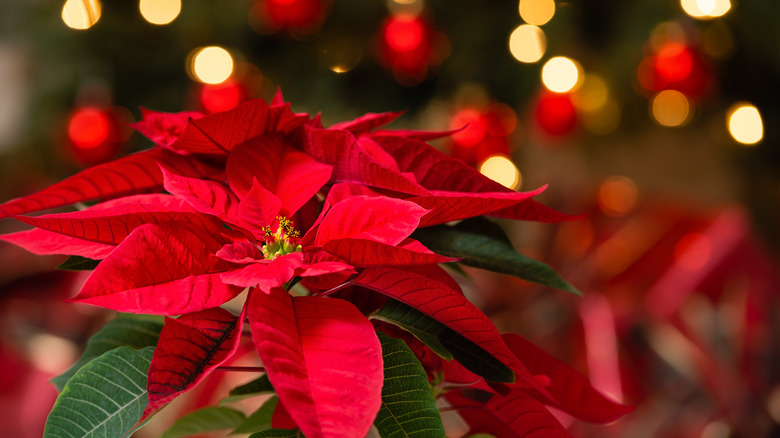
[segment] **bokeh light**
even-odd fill
[[[105,112],[95,108],[84,108],[75,112],[69,121],[67,130],[69,139],[77,148],[86,149],[95,148],[106,142],[109,137],[111,123],[109,117]]]
[[[755,106],[745,103],[736,105],[729,111],[728,120],[728,130],[732,137],[738,142],[745,145],[753,145],[759,142],[763,139],[764,133],[762,118],[759,111]]]
[[[521,180],[520,172],[511,160],[504,156],[496,155],[488,158],[480,164],[479,169],[480,173],[510,189],[516,189],[520,186]]]
[[[577,124],[577,113],[570,93],[561,93],[545,92],[540,96],[535,109],[535,118],[540,128],[545,132],[554,136],[565,136],[573,132]]]
[[[655,59],[655,68],[660,78],[670,82],[678,82],[684,80],[692,73],[694,65],[693,56],[690,51],[685,45],[678,43],[668,43],[661,48],[658,52]]]
[[[681,6],[685,13],[692,17],[699,19],[709,19],[724,16],[731,8],[731,4],[730,0],[681,0],[680,2]]]
[[[62,9],[61,17],[64,23],[69,27],[73,29],[83,30],[88,29],[94,25],[101,18],[101,4],[99,0],[67,0]]]
[[[554,0],[520,0],[518,6],[520,16],[528,24],[539,26],[544,25],[552,19],[555,13],[555,4]]]
[[[617,217],[622,216],[632,211],[636,204],[638,196],[638,190],[635,183],[631,179],[624,176],[612,176],[603,182],[600,187],[598,193],[598,204],[601,211],[610,216]]]
[[[581,68],[578,63],[569,58],[560,56],[552,58],[543,65],[542,72],[542,80],[545,86],[551,91],[558,93],[566,93],[575,90],[581,82],[582,79]]]
[[[405,14],[393,17],[386,26],[384,34],[385,40],[390,48],[396,52],[408,52],[413,51],[422,44],[424,35],[424,30],[422,22],[414,16]]]
[[[546,37],[543,31],[537,26],[527,24],[518,26],[511,34],[509,40],[509,49],[511,53],[518,61],[526,63],[533,63],[539,61],[545,53],[546,47]]]
[[[197,50],[191,57],[191,71],[194,78],[201,82],[209,84],[217,84],[223,82],[231,76],[234,67],[232,58],[229,52],[223,48],[216,46],[210,46]]]
[[[476,146],[485,137],[487,127],[482,117],[482,113],[476,109],[472,108],[465,108],[458,111],[451,120],[450,125],[451,130],[460,130],[452,135],[452,139],[458,144],[462,146]]]
[[[651,101],[651,113],[655,121],[664,126],[674,127],[683,125],[689,118],[691,111],[691,105],[687,97],[681,92],[674,90],[663,90],[655,95]]]
[[[181,0],[140,0],[139,5],[139,9],[141,14],[145,20],[152,24],[159,25],[165,25],[171,22],[177,18],[181,10]]]
[[[609,96],[609,91],[606,82],[600,76],[593,74],[586,74],[582,80],[582,84],[573,97],[575,105],[580,111],[595,111],[602,107],[607,103]]]
[[[224,111],[234,108],[246,98],[246,92],[240,84],[232,80],[227,80],[219,84],[205,84],[201,90],[200,97],[201,105],[206,112],[209,113]]]

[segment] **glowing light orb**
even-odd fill
[[[424,30],[422,22],[414,16],[406,15],[399,15],[390,20],[385,28],[384,37],[391,50],[398,52],[408,52],[413,51],[422,44],[424,35]]]
[[[218,84],[223,82],[229,78],[232,73],[234,65],[233,60],[229,52],[223,48],[216,46],[212,46],[199,49],[191,59],[191,72],[198,81],[209,84]]]
[[[68,124],[68,137],[75,146],[82,149],[90,149],[98,147],[108,139],[110,132],[110,121],[105,112],[94,108],[84,108],[77,111],[71,118]]]
[[[655,121],[664,126],[674,127],[683,125],[689,118],[691,107],[689,100],[683,93],[675,90],[663,90],[655,95],[651,102],[651,113]]]
[[[736,104],[729,113],[728,120],[728,130],[732,137],[738,142],[744,145],[753,145],[759,142],[763,139],[764,133],[762,118],[759,111],[755,106],[748,104]]]
[[[64,23],[69,27],[73,29],[82,30],[88,29],[94,25],[101,18],[101,4],[99,0],[67,0],[62,9],[61,16]]]
[[[510,189],[515,189],[520,186],[521,176],[519,171],[512,161],[504,156],[496,155],[488,158],[480,164],[479,169],[480,173]]]
[[[581,82],[581,68],[578,63],[566,57],[555,57],[546,62],[542,69],[542,80],[545,86],[551,91],[558,93],[565,93],[574,90]]]
[[[152,24],[159,25],[165,25],[171,22],[177,18],[181,10],[181,0],[140,0],[139,5],[139,9],[141,14],[145,20]]]
[[[509,49],[512,55],[519,61],[525,63],[534,63],[540,60],[546,51],[546,37],[543,31],[537,26],[525,24],[518,27],[511,34],[509,40]]]
[[[520,0],[518,6],[520,16],[528,24],[539,26],[543,25],[550,21],[553,17],[555,12],[555,4],[554,0]]]
[[[622,176],[614,176],[609,178],[601,184],[598,193],[598,204],[601,210],[606,214],[610,216],[622,216],[630,212],[636,204],[638,196],[638,190],[634,182],[629,178]]]

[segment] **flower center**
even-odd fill
[[[278,215],[276,219],[278,224],[274,232],[270,226],[263,227],[265,240],[265,244],[262,249],[265,259],[272,260],[280,256],[292,253],[298,251],[302,251],[302,247],[299,243],[300,239],[300,232],[294,229],[291,220]]]

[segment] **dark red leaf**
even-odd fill
[[[394,246],[370,240],[345,238],[327,241],[322,248],[329,253],[339,257],[351,265],[358,267],[379,266],[391,266],[443,263],[457,261],[457,259],[439,255],[423,247],[415,250],[408,248]]]
[[[526,202],[546,189],[546,185],[536,190],[529,192],[482,192],[478,193],[458,192],[434,191],[431,196],[414,197],[405,199],[431,211],[421,219],[420,227],[435,225],[492,213],[497,210],[505,209]]]
[[[349,131],[355,135],[356,137],[362,134],[367,133],[374,129],[385,125],[400,117],[405,112],[401,111],[400,112],[368,113],[351,121],[342,122],[334,125],[329,128],[335,130],[344,130]]]
[[[141,107],[142,121],[135,123],[129,125],[156,144],[164,147],[168,147],[175,142],[185,129],[190,119],[198,119],[204,116],[201,112],[188,111],[175,113],[166,113],[149,110]]]
[[[364,437],[372,424],[381,404],[381,389],[383,382],[383,364],[381,347],[371,323],[349,302],[335,298],[313,297],[292,297],[284,289],[278,288],[268,294],[255,290],[251,292],[248,311],[253,340],[279,398],[302,431],[308,438],[337,437]]]
[[[239,318],[220,308],[215,308],[187,314],[177,319],[167,318],[154,353],[148,375],[147,389],[149,396],[149,402],[140,421],[162,408],[176,397],[193,388],[220,365],[230,358],[237,348],[242,326],[243,314]]]

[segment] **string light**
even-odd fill
[[[152,24],[159,25],[165,25],[170,23],[177,18],[181,10],[181,0],[140,0],[139,5],[139,9],[142,16],[145,20]]]
[[[195,51],[193,55],[191,55],[190,70],[194,78],[201,82],[209,84],[218,84],[223,82],[229,78],[232,73],[234,65],[233,60],[229,52],[223,48],[216,46],[209,46]]]
[[[93,26],[101,18],[101,4],[99,0],[67,0],[62,9],[61,17],[64,23],[70,28],[80,30],[86,30]]]
[[[759,111],[755,106],[743,103],[735,105],[729,112],[728,119],[728,129],[731,136],[738,142],[744,145],[753,145],[759,142],[763,139],[763,131],[764,131],[762,119]]]
[[[537,26],[527,24],[518,26],[511,34],[509,40],[509,49],[511,54],[519,61],[525,63],[534,63],[540,60],[544,54],[546,49],[546,37],[543,31]]]

